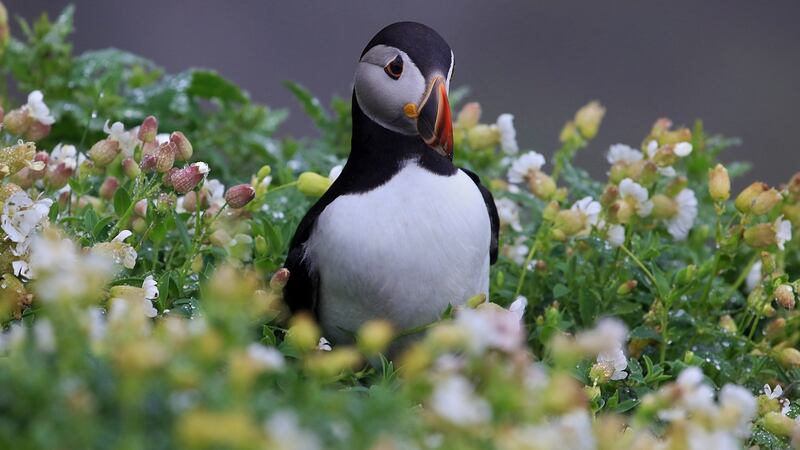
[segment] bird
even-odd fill
[[[293,314],[303,312],[314,314],[324,336],[335,345],[352,343],[359,328],[369,320],[387,320],[397,331],[421,328],[439,319],[449,306],[458,306],[474,295],[488,295],[490,265],[497,261],[499,220],[493,197],[474,172],[454,166],[452,117],[448,97],[455,56],[447,42],[433,29],[417,22],[397,22],[383,28],[367,43],[356,65],[353,87],[351,152],[339,176],[304,216],[291,239],[284,266],[290,274],[284,289],[284,300]]]

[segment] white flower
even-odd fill
[[[156,141],[159,145],[164,144],[170,141],[170,133],[161,133],[156,135]]]
[[[781,410],[781,414],[785,416],[787,416],[791,409],[791,403],[789,399],[783,399],[779,401],[782,406]],[[800,418],[797,419],[798,423],[799,425],[800,423]]]
[[[763,388],[764,394],[770,399],[776,399],[780,398],[783,394],[783,390],[780,385],[776,385],[774,390],[768,385],[770,384],[765,384]]]
[[[225,187],[219,180],[215,179],[209,179],[204,184],[204,188],[208,190],[209,196],[209,205],[212,206],[222,207],[225,203],[224,197]]]
[[[655,140],[651,140],[646,147],[646,151],[648,156],[648,158],[653,158],[656,154],[659,148],[658,142]]]
[[[491,407],[487,401],[475,394],[474,387],[467,379],[459,375],[455,375],[447,378],[437,383],[431,396],[431,408],[434,413],[452,424],[462,426],[471,426],[486,423],[491,417]]]
[[[715,409],[714,402],[714,391],[710,386],[704,383],[704,376],[702,370],[695,366],[691,366],[683,370],[679,375],[675,383],[678,395],[675,406],[671,409],[662,411],[658,415],[664,420],[678,420],[684,418],[690,413],[697,412],[708,414],[712,413]]]
[[[12,261],[12,270],[15,276],[24,278],[29,280],[34,278],[34,275],[30,269],[28,262],[23,260]]]
[[[545,158],[540,154],[534,151],[530,151],[522,155],[514,161],[508,171],[507,176],[510,183],[521,183],[525,181],[531,171],[539,171],[545,163]]]
[[[459,309],[456,315],[455,324],[463,329],[467,337],[467,345],[472,352],[479,354],[489,349],[497,349],[508,352],[514,351],[522,346],[525,340],[525,333],[524,326],[520,319],[520,311],[524,311],[524,305],[527,301],[518,299],[514,311],[507,310],[493,303],[484,303],[474,309],[466,308]]]
[[[720,408],[725,410],[734,412],[736,419],[736,426],[731,430],[733,434],[740,438],[745,438],[750,436],[751,430],[751,423],[757,413],[758,408],[756,399],[748,389],[734,384],[727,384],[720,390],[719,399]]]
[[[709,430],[695,424],[690,424],[688,428],[687,438],[688,444],[687,450],[705,450],[709,449],[720,450],[740,450],[742,447],[736,437],[730,433],[723,430]]]
[[[674,152],[677,156],[682,158],[687,156],[692,153],[693,148],[691,143],[687,142],[680,142],[674,145]]]
[[[605,367],[612,373],[611,380],[621,380],[627,378],[627,373],[624,371],[627,367],[627,359],[621,347],[611,351],[605,351],[598,354],[597,359],[597,363]]]
[[[256,343],[252,343],[247,348],[247,354],[249,358],[257,364],[260,369],[268,371],[281,371],[285,366],[285,360],[283,355],[280,351],[273,347],[269,347]]]
[[[588,196],[577,201],[572,205],[571,210],[581,212],[585,218],[588,225],[595,226],[598,224],[600,212],[601,212],[601,205]]]
[[[99,290],[103,289],[116,272],[117,267],[108,255],[92,252],[84,252],[80,249],[69,239],[54,239],[35,235],[31,241],[29,263],[31,271],[37,276],[37,282],[34,287],[38,299],[45,301],[84,299],[88,296],[96,295]]]
[[[139,142],[136,134],[132,131],[125,131],[124,126],[121,122],[114,122],[109,128],[109,123],[108,119],[105,123],[103,128],[104,132],[108,134],[110,139],[118,142],[122,153],[127,156],[132,156],[135,149]]]
[[[311,431],[301,427],[297,416],[294,412],[283,410],[273,413],[264,425],[264,429],[269,438],[269,444],[264,448],[273,448],[281,450],[321,450],[322,447],[316,435]]]
[[[329,172],[328,177],[331,181],[332,182],[336,180],[339,176],[341,173],[343,169],[343,165],[337,165],[333,167],[332,167]]]
[[[330,342],[324,337],[320,337],[317,348],[318,351],[328,351],[326,352],[332,351],[332,346]]]
[[[51,114],[48,106],[44,103],[42,91],[36,90],[28,95],[27,103],[23,107],[28,113],[29,117],[44,125],[51,125],[55,123],[55,119]]]
[[[198,173],[199,173],[203,175],[209,174],[210,170],[209,165],[204,162],[200,161],[192,164],[191,165],[198,168]]]
[[[761,283],[762,279],[762,262],[759,260],[754,263],[751,268],[747,275],[746,280],[746,285],[748,292],[754,289]]]
[[[145,314],[149,319],[155,317],[158,313],[157,309],[153,305],[153,301],[159,297],[159,291],[157,287],[157,282],[152,275],[148,275],[143,281],[142,288],[144,291],[144,299],[143,303]]]
[[[519,206],[513,200],[506,198],[501,198],[499,199],[495,199],[495,204],[501,225],[509,225],[513,230],[518,232],[522,230],[519,215]]]
[[[527,306],[528,302],[527,298],[523,296],[518,296],[510,306],[509,304],[508,310],[516,316],[518,320],[522,321],[524,317],[524,313]]]
[[[792,239],[792,231],[791,222],[787,220],[783,220],[783,216],[779,216],[774,223],[776,234],[777,245],[780,250],[784,250],[786,242]]]
[[[694,193],[691,189],[683,189],[675,198],[677,205],[677,214],[668,220],[668,231],[674,239],[680,241],[685,239],[693,226],[698,212],[698,203]]]
[[[117,242],[122,243],[126,239],[132,235],[132,232],[129,230],[122,230],[112,240],[112,242]]]
[[[48,163],[49,167],[54,168],[63,163],[67,169],[76,169],[79,163],[79,157],[75,146],[58,144],[54,148],[49,156]]]
[[[624,178],[619,185],[619,192],[621,197],[626,200],[632,201],[637,213],[641,217],[645,217],[649,216],[653,207],[652,201],[648,200],[649,196],[647,189],[635,182],[629,178]]]
[[[610,147],[607,156],[607,161],[612,165],[619,163],[630,163],[639,161],[643,159],[643,154],[638,150],[636,150],[625,144],[615,144]]]
[[[609,245],[613,248],[619,247],[624,244],[626,236],[624,226],[617,224],[613,224],[608,227],[606,234],[606,239]]]
[[[34,234],[46,220],[53,202],[51,199],[32,200],[25,191],[20,191],[11,195],[6,201],[0,221],[0,225],[7,235],[8,239],[17,244],[14,253],[19,256],[27,253],[32,238]]]
[[[46,318],[38,318],[33,325],[33,332],[35,339],[36,348],[43,353],[53,353],[56,349],[56,339],[53,324]]]
[[[513,122],[514,116],[510,114],[501,114],[498,118],[496,123],[500,136],[500,146],[504,153],[511,155],[515,155],[518,153],[519,149],[516,138],[516,131]]]

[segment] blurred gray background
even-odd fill
[[[75,51],[116,46],[148,57],[172,72],[195,66],[212,67],[246,88],[255,99],[276,107],[289,107],[292,114],[283,129],[284,135],[309,135],[312,127],[280,82],[290,79],[303,83],[325,102],[335,93],[349,98],[353,68],[364,45],[382,26],[398,20],[419,20],[437,29],[455,50],[457,65],[454,85],[470,85],[473,99],[481,101],[485,118],[492,122],[500,112],[514,113],[521,146],[552,155],[562,124],[586,101],[599,98],[609,110],[597,140],[579,156],[579,162],[597,174],[605,172],[604,154],[610,144],[621,142],[637,145],[657,117],[668,116],[678,124],[690,124],[703,117],[707,130],[743,138],[743,145],[724,155],[725,160],[743,159],[756,162],[756,170],[747,177],[778,184],[800,169],[800,1],[717,0],[660,2],[635,0],[608,2],[562,0],[557,2],[465,1],[460,2],[410,1],[376,1],[138,0],[73,0],[76,7]],[[4,0],[10,14],[32,19],[45,10],[53,16],[70,2],[57,0]],[[737,181],[733,188],[741,189],[746,181]]]

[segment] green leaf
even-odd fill
[[[218,99],[224,102],[247,103],[249,99],[240,88],[215,72],[207,70],[196,70],[191,73],[191,79],[190,84],[186,92],[191,96],[207,99]]]
[[[553,296],[557,299],[562,297],[569,293],[569,288],[563,284],[558,284],[554,285],[553,292]]]
[[[646,339],[650,339],[655,340],[660,342],[662,339],[661,335],[657,331],[651,327],[646,326],[642,325],[635,328],[630,332],[630,338]]]
[[[130,206],[132,201],[130,195],[124,187],[119,187],[116,191],[113,198],[114,210],[119,217],[123,216]]]
[[[179,237],[186,251],[191,251],[191,240],[188,233],[188,229],[178,213],[173,210],[173,217]]]
[[[284,84],[300,103],[306,114],[310,117],[317,127],[323,130],[328,128],[330,121],[329,115],[325,110],[318,99],[311,94],[306,88],[297,83],[290,81],[288,81]]]

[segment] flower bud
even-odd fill
[[[34,163],[41,163],[41,169],[30,168],[30,174],[33,179],[40,179],[44,177],[46,173],[46,169],[49,162],[49,153],[41,151],[36,153],[34,157]]]
[[[331,185],[330,179],[326,177],[313,172],[303,172],[298,179],[298,190],[305,195],[313,197],[319,197],[323,195]]]
[[[470,102],[465,104],[459,113],[455,125],[457,127],[467,129],[474,127],[478,124],[481,114],[481,105],[477,102]]]
[[[784,204],[781,210],[782,215],[791,222],[794,227],[800,227],[800,204]]]
[[[559,141],[563,144],[567,143],[579,138],[577,127],[573,121],[567,121],[563,127],[559,135]]]
[[[267,256],[269,249],[269,245],[265,238],[261,235],[257,235],[255,239],[254,244],[257,256],[262,257]]]
[[[792,286],[788,284],[781,284],[775,289],[774,294],[776,300],[779,305],[786,309],[794,309],[795,305],[795,295],[794,290]]]
[[[4,115],[3,122],[4,129],[13,135],[17,136],[21,136],[26,132],[33,122],[28,113],[23,109],[15,109]]]
[[[177,193],[186,193],[194,189],[203,179],[210,170],[207,164],[200,162],[191,164],[190,166],[172,172],[170,178],[170,182]]]
[[[120,151],[119,141],[108,139],[103,139],[94,144],[91,148],[88,153],[89,158],[99,167],[104,167],[111,163],[116,157]]]
[[[37,121],[33,121],[25,132],[24,135],[25,139],[33,142],[39,141],[47,137],[50,133],[51,129],[51,125],[44,124]]]
[[[273,275],[270,280],[270,289],[274,291],[281,291],[286,285],[291,275],[288,269],[284,268],[279,268]]]
[[[557,213],[554,225],[555,229],[562,232],[567,236],[573,236],[583,230],[587,225],[585,216],[579,211],[570,209],[568,210],[562,210]]]
[[[766,328],[764,333],[768,340],[772,340],[782,335],[786,327],[786,319],[782,317],[778,317],[767,324]]]
[[[743,213],[749,213],[751,209],[752,204],[758,195],[768,190],[768,186],[762,182],[754,182],[740,193],[735,200],[735,205],[736,209]]]
[[[155,154],[156,159],[155,168],[158,173],[165,173],[174,166],[177,149],[176,145],[172,142],[166,142],[168,143],[161,144]]]
[[[629,223],[632,216],[634,212],[633,208],[628,202],[623,199],[619,199],[612,204],[609,208],[609,218],[612,223],[616,223],[625,224]]]
[[[170,136],[170,142],[174,144],[177,150],[176,156],[181,160],[187,161],[192,157],[193,153],[193,148],[190,141],[186,137],[181,131],[175,131]]]
[[[592,101],[591,102],[579,109],[575,114],[574,121],[577,128],[583,137],[587,139],[591,139],[595,137],[598,131],[606,110],[598,101]]]
[[[618,199],[619,195],[619,188],[613,184],[608,184],[605,189],[603,193],[600,198],[600,203],[604,206],[608,206]]]
[[[493,148],[500,143],[500,137],[499,130],[491,126],[483,124],[479,124],[467,131],[467,141],[471,148],[476,149],[480,149]]]
[[[148,202],[146,199],[142,199],[137,202],[134,206],[134,213],[139,216],[144,218],[147,214]]]
[[[762,425],[764,429],[777,436],[788,437],[792,435],[795,424],[794,420],[778,412],[769,412],[762,418]]]
[[[737,327],[735,320],[728,314],[721,316],[719,323],[720,328],[730,333],[736,333]]]
[[[286,334],[286,341],[299,351],[310,351],[316,348],[320,337],[320,331],[314,320],[307,314],[300,313],[295,315],[290,322],[290,326]]]
[[[547,221],[553,221],[555,220],[560,209],[558,202],[550,201],[545,207],[542,213],[543,219]]]
[[[538,170],[533,170],[528,175],[527,179],[530,191],[539,198],[548,201],[555,192],[557,187],[555,181],[548,175]]]
[[[760,215],[765,214],[772,210],[782,199],[782,196],[776,189],[772,188],[756,196],[751,205],[751,213],[755,215]]]
[[[145,142],[142,146],[142,155],[144,156],[151,155],[155,155],[155,154],[158,149],[160,145],[158,141],[158,139],[155,140],[150,142]]]
[[[265,165],[261,167],[257,173],[257,177],[260,181],[271,174],[271,168],[269,165]]]
[[[675,176],[672,180],[665,188],[665,194],[669,197],[676,197],[683,190],[688,187],[688,179],[684,176]]]
[[[147,222],[144,218],[140,217],[135,217],[131,222],[131,229],[135,232],[140,235],[146,231],[148,226]]]
[[[137,138],[144,143],[152,142],[156,140],[156,137],[158,129],[158,121],[153,115],[146,117],[139,128]]]
[[[73,173],[73,169],[64,163],[61,163],[47,171],[45,175],[45,182],[48,187],[52,189],[59,189],[65,186]]]
[[[762,223],[752,226],[744,231],[744,236],[745,242],[750,246],[754,248],[763,248],[768,247],[777,243],[777,239],[775,230],[772,223]]]
[[[595,363],[591,368],[589,372],[589,377],[594,384],[600,385],[604,384],[611,380],[614,370],[613,366],[607,364]]]
[[[721,164],[717,164],[714,168],[709,171],[709,192],[712,199],[717,202],[725,202],[730,196],[730,192],[731,184],[727,169]]]
[[[652,160],[658,167],[662,168],[672,166],[676,162],[678,158],[674,151],[673,147],[670,145],[660,147],[653,156]]]
[[[394,337],[394,328],[388,321],[382,320],[372,320],[365,323],[358,331],[357,341],[359,349],[366,355],[372,355],[384,352],[391,342]]]
[[[230,187],[224,195],[225,201],[227,202],[228,206],[234,209],[238,209],[247,205],[255,196],[255,190],[250,184],[242,184]]]
[[[678,206],[675,200],[662,194],[657,194],[652,197],[653,207],[652,212],[654,218],[659,219],[667,219],[675,216],[678,212]]]
[[[122,162],[122,169],[124,173],[127,177],[131,179],[135,179],[141,174],[141,170],[139,166],[133,158],[125,158]]]
[[[617,292],[618,295],[623,296],[628,294],[634,290],[638,286],[638,282],[635,280],[629,280],[624,282],[618,287]]]
[[[112,199],[115,193],[119,187],[119,181],[114,176],[109,176],[103,182],[99,189],[99,194],[101,198],[108,200]]]
[[[155,170],[157,162],[157,158],[155,154],[151,154],[147,155],[144,155],[140,163],[140,169],[145,172],[151,172]]]
[[[209,237],[209,241],[212,245],[220,248],[225,247],[231,242],[232,238],[224,229],[216,229]]]
[[[778,362],[783,366],[787,368],[800,368],[800,350],[790,347],[788,347],[783,349],[778,353],[777,358]]]

